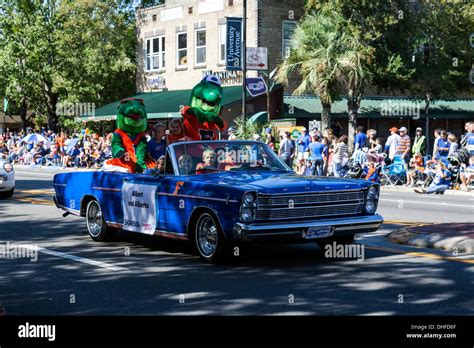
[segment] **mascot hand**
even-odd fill
[[[145,163],[141,161],[139,161],[136,163],[135,170],[137,173],[141,173],[147,169],[147,167]]]
[[[220,116],[214,113],[210,112],[206,112],[206,120],[209,122],[213,122],[218,126],[221,128],[225,127],[224,126],[224,122]]]
[[[190,115],[191,114],[195,115],[198,119],[199,123],[203,123],[206,122],[206,116],[205,112],[200,109],[195,107],[192,107],[187,110],[187,111]]]

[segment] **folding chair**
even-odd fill
[[[382,177],[381,183],[385,185],[391,185],[404,184],[406,177],[406,164],[404,159],[402,155],[395,155],[392,164],[384,166],[381,173]]]

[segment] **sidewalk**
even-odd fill
[[[15,171],[23,173],[32,172],[58,173],[63,172],[87,171],[96,171],[99,169],[91,168],[77,168],[69,167],[65,168],[58,166],[51,166],[29,165],[21,165],[15,164],[14,167]]]
[[[412,188],[404,186],[398,186],[389,185],[391,186],[386,185],[388,186],[381,186],[381,191],[384,192],[414,192],[414,188]],[[450,195],[465,196],[474,197],[474,191],[468,191],[454,190],[450,189],[445,191],[444,195]],[[429,196],[431,195],[427,195],[425,196]],[[422,196],[424,195],[419,195]]]
[[[387,235],[388,240],[394,243],[426,248],[435,248],[453,252],[474,254],[474,223],[442,223],[444,224],[421,225],[410,227],[406,227],[391,233]]]

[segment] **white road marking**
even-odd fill
[[[404,203],[421,204],[426,205],[424,204],[433,205],[440,205],[445,206],[460,207],[474,209],[474,205],[469,205],[453,204],[442,202],[436,202],[416,201],[412,201],[401,199],[380,199],[380,201],[400,202],[401,201]]]
[[[102,262],[65,253],[44,248],[30,245],[24,246],[22,245],[25,249],[36,250],[39,252],[50,255],[70,260],[83,263],[94,266],[102,268],[112,271],[128,271],[128,269],[126,268],[112,265]]]

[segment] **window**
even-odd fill
[[[219,27],[219,63],[221,64],[225,64],[226,62],[226,24],[220,24]]]
[[[196,58],[195,59],[196,65],[205,65],[206,61],[206,30],[204,29],[199,29],[197,30],[196,31],[196,55],[195,53]]]
[[[163,36],[149,39],[146,40],[146,71],[160,70],[165,68],[165,37]]]
[[[282,34],[282,56],[283,58],[287,58],[289,56],[292,45],[291,41],[293,36],[294,31],[296,27],[296,22],[294,21],[283,21]]]
[[[187,59],[188,61],[187,52],[187,33],[183,32],[184,33],[177,33],[177,67],[183,67],[187,65]]]

